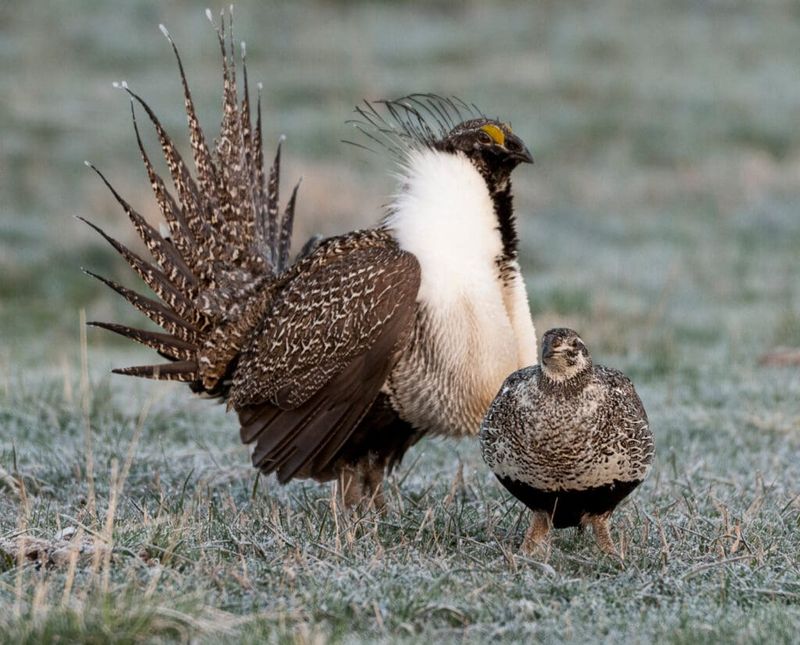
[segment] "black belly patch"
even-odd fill
[[[517,498],[532,510],[546,512],[550,515],[554,528],[565,528],[579,525],[581,518],[584,514],[597,515],[612,511],[624,498],[640,484],[642,480],[625,482],[616,480],[611,484],[575,491],[548,491],[539,489],[510,478],[498,476],[499,481]]]

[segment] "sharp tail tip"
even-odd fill
[[[210,8],[206,8],[205,11],[206,18],[213,24],[213,14]]]
[[[171,40],[170,34],[169,32],[163,23],[160,23],[158,26],[162,34],[169,40]]]
[[[287,139],[287,137],[285,134],[281,134],[278,141],[279,141],[279,145],[280,144],[284,143]]]

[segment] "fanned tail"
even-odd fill
[[[194,390],[222,396],[227,392],[226,379],[247,336],[262,318],[271,301],[271,286],[288,266],[298,182],[282,214],[279,207],[280,143],[270,169],[265,173],[262,137],[261,88],[259,84],[255,129],[252,124],[245,44],[241,43],[243,91],[241,104],[237,87],[232,15],[223,13],[216,31],[222,58],[223,84],[223,116],[219,134],[211,150],[200,125],[180,55],[167,29],[160,25],[174,52],[182,86],[194,168],[194,176],[150,106],[124,83],[116,84],[129,94],[135,135],[145,169],[168,234],[149,224],[113,187],[106,177],[89,163],[121,205],[150,254],[152,261],[146,260],[90,222],[81,218],[107,240],[158,298],[149,298],[108,279],[86,271],[106,284],[165,331],[157,332],[104,322],[89,323],[150,347],[170,362],[117,369],[117,373],[157,379],[190,382]],[[136,115],[136,104],[145,112],[157,135],[176,195],[172,194],[154,168],[142,142]]]

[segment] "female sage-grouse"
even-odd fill
[[[133,102],[141,106],[156,130],[176,193],[172,195],[155,171],[136,131],[144,164],[167,228],[163,232],[148,223],[114,191],[154,259],[150,263],[100,231],[160,299],[145,297],[104,278],[99,278],[166,331],[157,333],[109,323],[93,323],[154,348],[169,362],[115,370],[123,374],[187,382],[195,392],[222,398],[239,414],[241,440],[252,446],[253,465],[285,482],[293,478],[340,479],[346,504],[372,500],[380,505],[383,477],[422,435],[474,436],[493,396],[507,374],[535,361],[536,337],[518,264],[510,175],[516,166],[533,158],[510,127],[455,99],[420,94],[358,107],[355,127],[399,158],[400,188],[379,226],[319,241],[312,240],[294,263],[288,263],[296,189],[281,216],[278,209],[279,149],[271,168],[265,172],[260,99],[254,128],[251,119],[246,67],[243,60],[243,96],[237,90],[232,32],[224,17],[218,34],[223,66],[223,118],[219,137],[211,150],[199,125],[182,66],[178,58],[195,168],[194,177],[150,108],[123,83]]]
[[[573,330],[560,328],[547,331],[542,340],[541,366],[527,367],[509,376],[491,405],[481,428],[480,439],[484,459],[503,485],[533,511],[533,518],[523,543],[523,551],[529,552],[546,539],[551,525],[557,528],[591,525],[600,548],[609,553],[616,553],[608,528],[608,519],[618,503],[643,481],[653,460],[654,444],[645,410],[630,380],[618,371],[593,364],[586,345]]]

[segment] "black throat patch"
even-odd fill
[[[489,185],[490,194],[494,205],[494,209],[498,222],[498,229],[500,233],[503,248],[500,263],[501,272],[506,267],[511,268],[510,264],[517,260],[519,242],[513,206],[513,198],[510,179],[506,177],[499,185]]]

